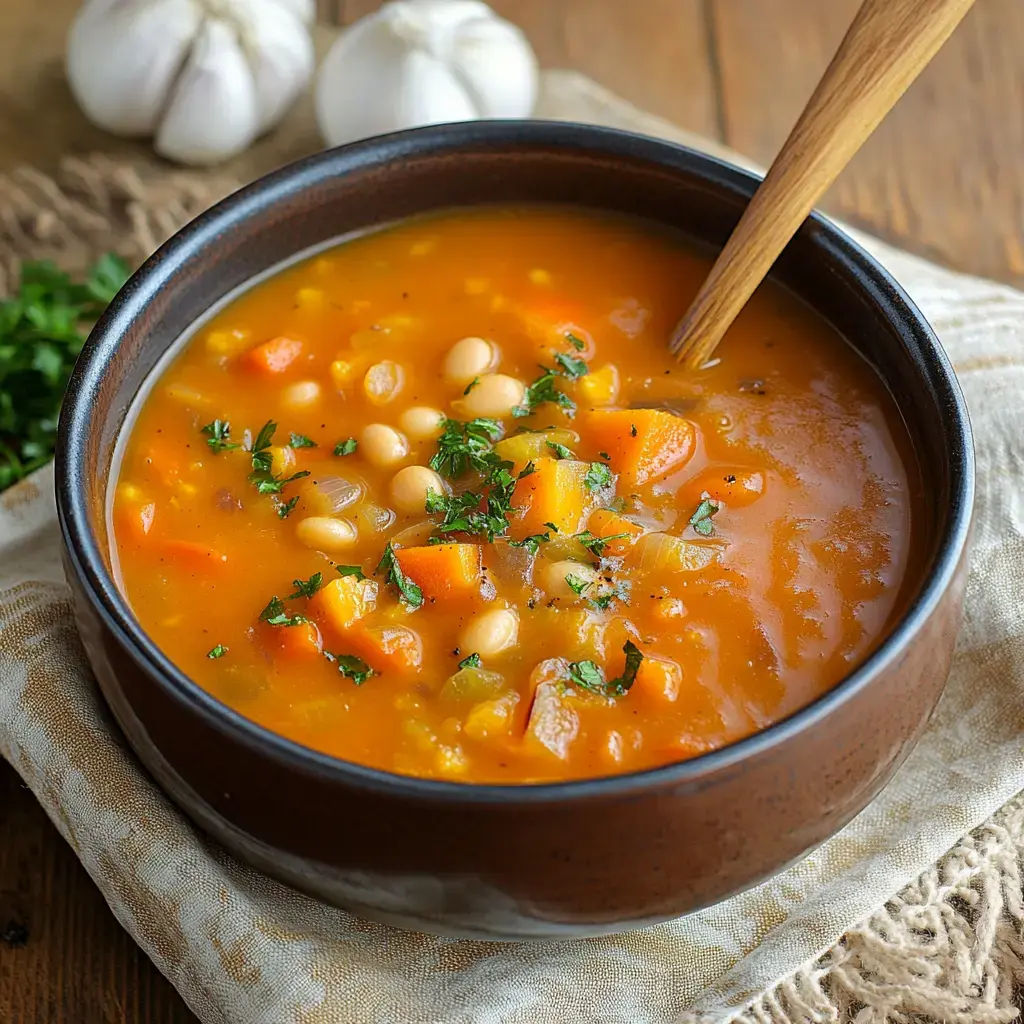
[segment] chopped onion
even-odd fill
[[[486,568],[495,581],[504,585],[520,586],[524,585],[528,586],[532,585],[535,556],[527,547],[511,545],[506,539],[498,538],[487,550],[485,560]]]
[[[537,685],[527,724],[527,734],[561,760],[567,759],[570,747],[579,732],[579,718],[574,708],[568,703],[564,690],[557,682],[546,681]]]
[[[720,556],[720,545],[711,543],[689,541],[662,533],[649,533],[639,539],[633,549],[631,559],[640,570],[646,572],[661,570],[676,572],[695,572],[705,569]]]
[[[440,692],[441,699],[456,702],[469,701],[475,703],[500,696],[504,687],[504,677],[499,673],[480,668],[468,667],[459,670],[446,681]]]
[[[339,476],[318,476],[315,483],[310,483],[306,489],[306,499],[313,512],[322,515],[334,515],[352,505],[362,497],[364,490],[363,485]]]
[[[403,528],[391,538],[392,545],[396,548],[425,545],[435,530],[435,525],[432,521],[426,520]]]
[[[353,511],[350,516],[360,533],[383,533],[395,520],[397,515],[390,509],[371,502],[364,502]]]

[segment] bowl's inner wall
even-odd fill
[[[158,273],[133,284],[108,325],[108,338],[122,332],[122,344],[106,356],[108,364],[91,400],[95,427],[87,443],[85,477],[93,528],[109,567],[109,546],[103,509],[115,445],[132,402],[161,356],[194,321],[230,292],[291,255],[337,237],[415,214],[468,204],[542,202],[567,203],[650,218],[718,249],[728,237],[754,187],[749,177],[679,149],[659,147],[661,164],[629,150],[653,145],[621,136],[619,154],[597,151],[577,141],[554,148],[540,144],[478,142],[420,152],[415,142],[400,138],[357,155],[337,156],[338,172],[322,162],[310,162],[298,170],[275,175],[259,189],[239,196],[227,217],[210,213],[153,258]],[[772,276],[808,302],[880,370],[902,411],[919,461],[925,494],[921,565],[927,572],[952,512],[953,472],[961,453],[946,450],[956,397],[943,393],[942,374],[923,360],[899,297],[860,272],[853,257],[816,221],[808,221],[780,259]]]

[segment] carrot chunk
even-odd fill
[[[636,487],[661,478],[687,461],[693,453],[695,445],[695,434],[693,426],[689,422],[663,410],[653,409],[632,410],[594,410],[589,414],[588,423],[591,439],[602,450],[610,454],[612,467],[625,487]]]
[[[368,627],[358,624],[350,630],[346,636],[347,650],[342,653],[354,653],[365,660],[376,671],[382,673],[390,671],[404,675],[417,673],[422,668],[423,654],[422,640],[414,630],[403,626]]]
[[[673,703],[678,699],[682,681],[682,670],[675,661],[648,655],[641,662],[631,693],[647,696],[661,703]]]
[[[588,521],[588,529],[595,537],[602,538],[615,537],[604,547],[604,553],[613,556],[624,556],[638,539],[643,535],[644,531],[640,525],[608,509],[597,509],[591,515]],[[621,534],[628,535],[622,538]]]
[[[589,463],[568,459],[560,460],[541,458],[535,461],[535,472],[517,482],[511,504],[521,513],[513,523],[514,532],[520,537],[547,531],[552,522],[560,533],[580,533],[584,519],[593,501],[593,496],[586,486],[585,480],[590,467]]]
[[[319,590],[310,601],[309,608],[310,614],[327,628],[340,633],[345,633],[370,612],[376,606],[377,584],[373,581],[350,576],[345,576],[331,581]]]
[[[305,658],[322,653],[322,644],[320,632],[315,623],[307,622],[292,626],[271,626],[260,623],[260,632],[266,650],[285,659],[294,660]]]
[[[282,373],[299,357],[303,350],[303,342],[284,336],[279,336],[254,347],[244,354],[243,360],[249,367],[266,375],[274,375]]]
[[[164,555],[164,559],[178,566],[197,571],[218,569],[228,561],[227,555],[222,553],[211,547],[202,543],[183,540],[167,540],[160,545]]]
[[[481,549],[479,545],[464,543],[444,543],[444,544],[416,546],[398,549],[396,555],[402,571],[420,587],[426,599],[479,593],[482,570]]]

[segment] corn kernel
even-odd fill
[[[278,476],[286,474],[295,466],[296,458],[293,449],[283,446],[272,446],[269,450],[271,457],[271,472]]]
[[[319,289],[304,287],[298,290],[295,296],[295,301],[300,308],[306,310],[312,310],[322,308],[325,298],[324,293]]]
[[[541,268],[534,268],[529,272],[528,276],[531,283],[541,286],[550,286],[552,283],[552,276],[549,272]]]
[[[340,390],[352,384],[359,374],[359,368],[355,360],[339,359],[331,363],[329,370],[334,385]]]
[[[469,764],[467,757],[458,746],[440,746],[435,757],[435,768],[438,774],[449,776],[459,776],[464,775],[468,768]]]
[[[612,404],[617,400],[619,392],[619,376],[617,368],[612,364],[607,364],[600,369],[587,374],[578,380],[579,393],[582,400],[595,406],[604,406]]]
[[[212,355],[230,357],[238,354],[248,347],[249,341],[249,332],[242,330],[224,331],[223,330],[212,331],[206,336],[205,343],[206,351]]]

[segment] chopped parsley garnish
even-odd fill
[[[207,658],[214,660],[221,658],[228,653],[229,649],[228,647],[220,644],[218,644],[207,653]]]
[[[467,384],[463,392],[464,396],[468,395],[480,382],[480,377],[478,376],[471,381]]]
[[[635,424],[631,424],[630,429],[630,433],[632,437],[636,437],[638,432]]]
[[[479,654],[474,652],[463,659],[458,663],[458,669],[473,668],[478,668],[481,664],[481,658]]]
[[[593,661],[570,662],[569,667],[571,681],[583,688],[600,694],[607,697],[620,697],[628,693],[634,683],[644,656],[631,640],[627,640],[623,648],[625,662],[622,674],[616,678],[606,681],[599,666]]]
[[[589,599],[588,603],[596,610],[607,610],[617,601],[628,603],[630,595],[630,581],[617,581],[613,583],[606,583],[597,595]]]
[[[531,555],[536,555],[539,549],[540,543],[550,542],[550,533],[545,532],[531,535],[519,540],[510,539],[508,542],[510,546],[526,548]]]
[[[606,461],[610,461],[610,454],[602,451],[603,452],[598,452],[599,457]]]
[[[207,444],[214,453],[220,453],[225,451],[238,449],[242,445],[230,441],[230,423],[226,420],[216,419],[201,428],[201,432],[207,436]]]
[[[477,418],[466,422],[445,418],[442,435],[438,440],[438,451],[431,459],[429,464],[432,469],[451,480],[456,480],[471,468],[485,474],[501,460],[493,452],[491,443],[501,437],[502,427],[498,420]]]
[[[613,483],[613,475],[609,467],[602,463],[591,463],[584,480],[586,487],[591,491],[596,491],[608,486]]]
[[[376,672],[364,661],[356,656],[335,654],[325,651],[324,656],[331,662],[337,665],[340,674],[351,679],[355,686],[360,686]]]
[[[550,522],[545,522],[544,525],[549,528],[552,532],[556,533],[556,534],[560,532],[558,528],[554,523]]]
[[[323,583],[323,576],[322,572],[316,572],[307,580],[297,579],[293,580],[293,584],[296,588],[295,592],[289,595],[289,600],[300,597],[311,598],[320,589]]]
[[[300,625],[308,621],[304,616],[298,615],[290,616],[286,614],[283,603],[279,597],[273,596],[260,614],[259,619],[271,626],[284,626],[291,627]]]
[[[554,358],[561,369],[564,376],[571,380],[575,380],[587,374],[588,372],[588,367],[585,361],[577,357],[562,353],[555,353]]]
[[[552,441],[546,441],[546,445],[554,451],[556,458],[560,460],[573,459],[574,456],[570,449],[563,445]]]
[[[532,415],[540,405],[549,402],[556,404],[567,411],[572,416],[575,412],[576,406],[570,397],[555,386],[560,376],[556,371],[544,368],[544,373],[533,382],[527,389],[522,404],[511,410],[514,417],[523,417]]]
[[[343,577],[354,576],[358,579],[367,579],[360,566],[354,565],[334,565],[338,574]]]
[[[566,337],[570,344],[578,351],[583,351],[586,346],[584,341],[571,332],[566,332]]]
[[[277,506],[277,511],[278,517],[283,520],[288,517],[295,508],[299,500],[299,496],[297,495],[287,501]]]
[[[618,534],[605,537],[598,537],[593,535],[590,531],[586,530],[575,535],[574,538],[583,546],[589,550],[598,558],[603,557],[605,548],[610,542],[620,539],[628,539],[631,535],[625,532]]]
[[[292,432],[287,446],[293,449],[306,448],[313,448],[318,447],[317,443],[307,436]]]
[[[570,573],[565,576],[565,582],[576,596],[582,595],[588,589],[594,585],[594,583],[582,577]]]
[[[275,476],[268,472],[259,471],[249,475],[259,494],[279,494],[287,484],[310,475],[309,470],[303,470],[286,477]]]
[[[287,477],[274,475],[272,471],[273,458],[270,450],[277,424],[269,420],[261,429],[253,441],[250,449],[253,471],[248,478],[260,494],[280,494],[286,484],[310,475],[308,470],[299,471]]]
[[[704,498],[690,518],[689,523],[697,534],[708,538],[714,534],[714,525],[711,518],[720,510],[720,505],[709,498]]]
[[[392,545],[389,541],[375,572],[379,574],[383,573],[387,581],[395,585],[404,601],[413,609],[419,608],[423,603],[423,596],[420,587],[403,573]]]
[[[353,436],[335,444],[333,451],[334,456],[347,456],[352,454],[357,450],[358,444],[357,440]]]

